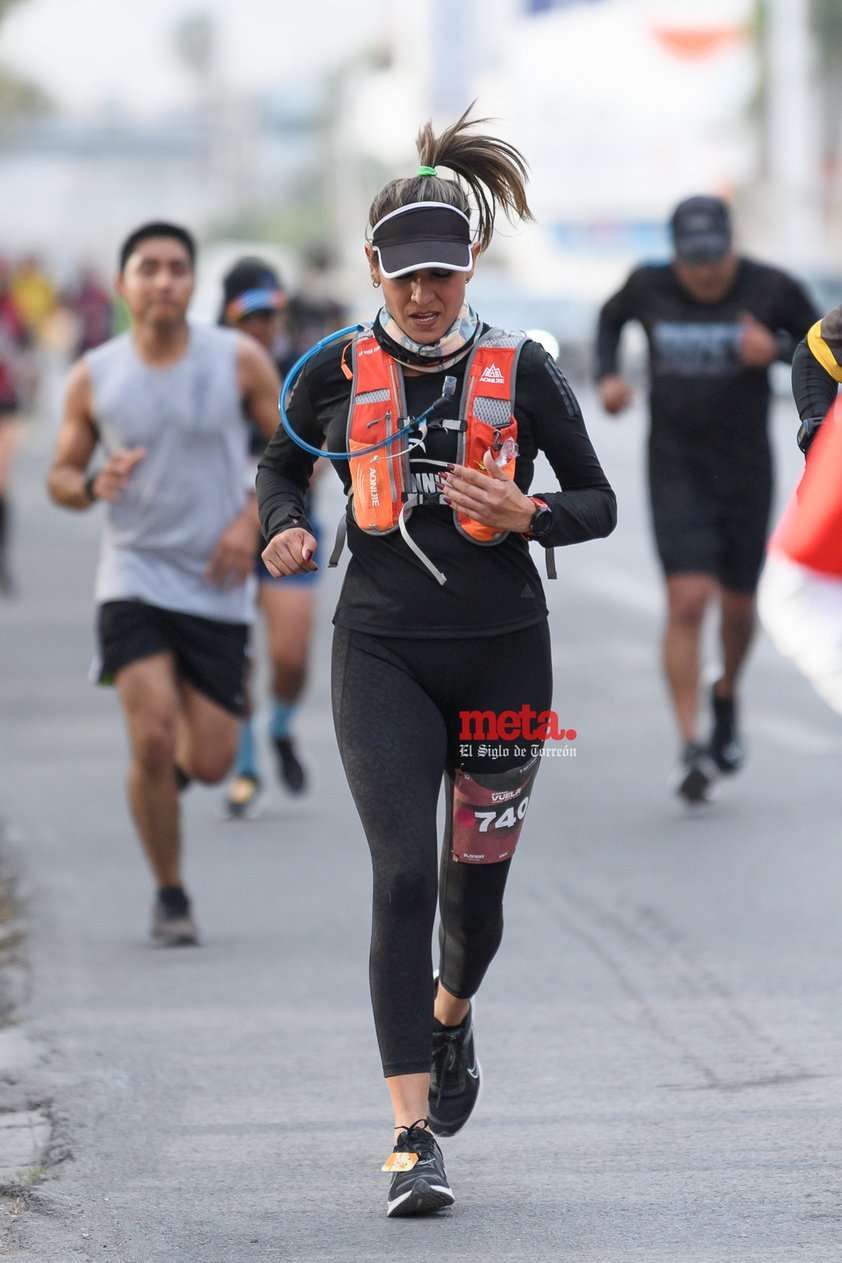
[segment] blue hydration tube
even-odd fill
[[[350,334],[354,334],[364,329],[364,325],[356,324],[336,331],[320,340],[295,362],[286,377],[279,398],[279,412],[282,425],[288,435],[299,447],[317,457],[323,457],[333,460],[346,460],[370,454],[391,444],[405,435],[418,429],[454,395],[456,378],[446,377],[443,394],[416,418],[411,418],[391,436],[373,445],[354,452],[345,451],[331,452],[313,446],[300,437],[293,429],[286,411],[286,397],[295,379],[309,359],[319,352],[322,348]]]

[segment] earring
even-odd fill
[[[375,288],[379,288],[381,283],[380,280],[379,280],[372,278],[372,287]]]

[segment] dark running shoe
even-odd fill
[[[279,774],[281,779],[291,793],[297,794],[302,792],[306,787],[306,775],[303,767],[297,755],[292,739],[288,737],[277,737],[272,740],[277,753]]]
[[[703,804],[710,801],[716,776],[716,767],[705,749],[696,743],[688,743],[684,749],[675,779],[675,788],[678,795],[691,805]]]
[[[192,916],[189,901],[181,890],[168,889],[159,891],[154,907],[151,931],[151,940],[155,946],[166,947],[194,946],[199,944],[198,928]]]
[[[481,1068],[475,1052],[472,1005],[462,1023],[457,1027],[434,1030],[430,1088],[428,1100],[428,1125],[436,1135],[447,1137],[454,1135],[466,1124],[479,1098],[481,1082]]]
[[[720,772],[726,775],[732,774],[741,768],[745,757],[745,749],[737,728],[736,704],[734,700],[717,697],[712,688],[711,693],[711,703],[713,715],[713,728],[709,746],[709,753]]]
[[[433,1135],[427,1128],[414,1124],[400,1133],[392,1153],[417,1155],[417,1160],[409,1169],[395,1171],[392,1178],[387,1203],[387,1217],[397,1217],[432,1213],[447,1208],[454,1203],[455,1197],[449,1184],[441,1151]]]

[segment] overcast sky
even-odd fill
[[[217,19],[225,76],[232,86],[271,86],[284,78],[336,63],[376,37],[387,0],[289,0],[27,0],[13,8],[0,29],[0,59],[42,83],[67,110],[82,110],[122,99],[133,110],[145,112],[189,98],[193,85],[173,50],[171,32],[181,17],[207,12]]]

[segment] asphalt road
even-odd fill
[[[244,1263],[323,1260],[362,1263],[441,1259],[472,1263],[836,1260],[842,1256],[839,962],[842,958],[839,722],[762,639],[744,689],[750,763],[709,808],[688,812],[667,788],[676,747],[656,661],[660,598],[642,502],[642,421],[639,413],[620,424],[595,417],[590,430],[620,498],[620,526],[612,539],[565,552],[551,593],[557,712],[578,734],[575,755],[546,760],[509,884],[505,943],[482,991],[476,1025],[486,1087],[474,1120],[444,1150],[458,1205],[438,1219],[390,1222],[383,1216],[388,1178],[378,1170],[392,1141],[367,997],[368,857],[335,751],[328,701],[329,619],[341,576],[326,574],[309,697],[298,727],[314,784],[305,801],[292,801],[273,785],[261,820],[235,824],[220,818],[220,791],[191,789],[185,800],[188,879],[206,941],[201,948],[158,953],[145,945],[152,890],[124,805],[125,742],[115,696],[85,682],[92,645],[91,591],[99,512],[76,516],[50,507],[41,491],[50,427],[32,428],[18,468],[16,561],[21,596],[0,608],[0,813],[25,912],[28,984],[11,1042],[0,1043],[0,1107],[38,1110],[51,1129],[43,1156],[0,1196],[0,1252],[33,1263]],[[775,416],[785,487],[796,474],[792,409],[782,401]]]

